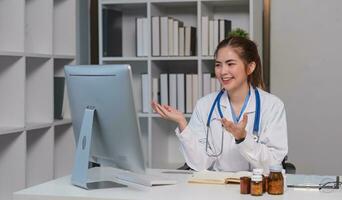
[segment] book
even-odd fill
[[[160,88],[159,86],[160,90],[160,103],[163,105],[167,105],[169,104],[168,95],[169,97],[168,90],[168,74],[160,74]]]
[[[179,47],[178,45],[179,49],[179,56],[184,56],[185,54],[185,29],[184,27],[179,27]]]
[[[212,22],[214,22],[213,39],[213,55],[217,47],[219,40],[219,20],[216,19]]]
[[[102,35],[103,39],[103,49],[102,49],[104,58],[105,57],[121,57],[122,55],[122,13],[119,11],[111,9],[105,8],[104,8],[102,12],[102,23],[103,31]]]
[[[185,56],[192,56],[196,55],[196,28],[194,27],[185,27]]]
[[[223,40],[228,37],[229,32],[231,32],[231,21],[229,20],[224,19],[220,19],[219,22],[219,42]]]
[[[211,93],[211,74],[209,73],[204,73],[203,76],[202,80],[203,86],[202,85],[203,91],[203,96],[204,96]]]
[[[174,47],[173,43],[174,45],[173,39],[174,41],[174,35],[173,37],[174,32],[173,30],[174,26],[173,21],[174,23],[174,19],[172,18],[168,18],[168,54],[169,56],[173,56]]]
[[[142,83],[141,81],[142,85],[141,83],[142,91],[141,89],[142,93],[142,112],[147,113],[148,113],[149,106],[148,93],[149,95],[148,88],[148,74],[142,74],[141,77]]]
[[[169,105],[176,109],[177,109],[177,75],[175,74],[169,74]]]
[[[148,28],[148,20],[147,18],[143,18],[142,22],[143,26],[143,38],[142,36],[143,43],[142,41],[143,49],[143,56],[146,56],[144,57],[148,56],[148,48],[149,50],[148,41],[149,41],[148,36],[149,33]]]
[[[179,111],[184,113],[185,111],[185,81],[184,74],[179,73],[178,75],[177,73],[177,108]]]
[[[186,84],[186,89],[185,93],[186,93],[185,97],[186,105],[186,113],[192,113],[193,109],[191,108],[193,107],[192,104],[192,94],[193,96],[192,91],[192,74],[186,74],[186,81],[185,86]]]
[[[209,20],[209,55],[214,55],[215,48],[214,45],[214,20]]]
[[[67,84],[64,84],[64,92],[63,99],[62,114],[62,119],[71,119],[71,115],[70,110],[69,101],[67,89]]]
[[[147,50],[146,52],[145,46],[148,46],[145,43],[145,38],[147,34],[146,30],[145,32],[146,27],[144,27],[147,21],[147,19],[145,23],[145,18],[137,18],[136,21],[136,29],[137,47],[137,55],[138,57],[145,56],[145,50],[147,56]]]
[[[192,74],[192,111],[193,111],[196,105],[199,95],[198,78],[198,74]]]
[[[158,16],[153,16],[152,19],[152,39],[151,37],[152,43],[152,56],[160,56],[160,17]]]
[[[161,56],[168,56],[169,47],[168,46],[168,17],[160,17],[160,44]]]
[[[173,54],[171,55],[176,56],[180,55],[179,54],[179,27],[182,27],[183,26],[183,22],[182,22],[178,20],[174,20],[173,25],[174,25],[173,28]]]
[[[201,38],[202,44],[202,55],[204,56],[208,56],[209,54],[209,28],[208,30],[209,22],[209,17],[207,16],[202,16],[202,34]]]
[[[246,176],[250,177],[252,176],[252,172],[245,171],[233,172],[225,172],[211,171],[206,170],[198,172],[194,172],[192,176],[188,179],[188,183],[210,184],[239,184],[240,182],[240,177],[242,177]]]
[[[152,83],[152,99],[153,101],[160,102],[160,98],[159,87],[159,79],[157,78],[153,78]]]

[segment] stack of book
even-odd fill
[[[151,44],[152,50],[152,56],[192,56],[196,55],[196,28],[191,26],[184,26],[183,22],[174,18],[165,16],[153,16],[152,19],[152,46]]]
[[[152,100],[158,102],[159,102],[163,105],[169,105],[184,113],[192,113],[193,110],[199,97],[198,74],[192,74],[174,73],[168,74],[164,73],[160,74],[160,78],[152,78]],[[202,92],[203,96],[217,91],[221,88],[220,84],[216,78],[212,77],[210,73],[203,73],[203,90]],[[147,113],[149,109],[150,103],[148,100],[148,74],[142,74],[142,102],[143,112]]]
[[[202,35],[201,39],[202,45],[202,55],[205,56],[210,56],[214,55],[214,53],[219,42],[228,37],[229,32],[231,32],[231,30],[232,24],[230,20],[222,19],[216,19],[212,20],[207,16],[203,16],[202,19],[201,23],[202,27]]]

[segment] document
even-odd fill
[[[247,171],[231,172],[226,172],[210,171],[206,170],[204,171],[198,172],[194,172],[194,174],[189,178],[188,183],[210,184],[239,184],[240,182],[240,177],[246,176],[251,177],[252,173]]]

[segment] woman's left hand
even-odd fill
[[[242,139],[246,137],[246,132],[245,128],[246,128],[248,118],[246,113],[245,115],[244,113],[243,118],[238,124],[234,124],[233,122],[228,120],[225,118],[224,118],[221,120],[222,124],[226,130],[232,134],[236,140],[238,140]]]

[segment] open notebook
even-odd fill
[[[231,184],[229,183],[235,184],[239,184],[240,182],[240,177],[246,176],[251,177],[252,173],[247,171],[231,172],[227,172],[209,171],[205,170],[205,171],[196,172],[188,179],[188,183],[192,183],[209,184]]]

